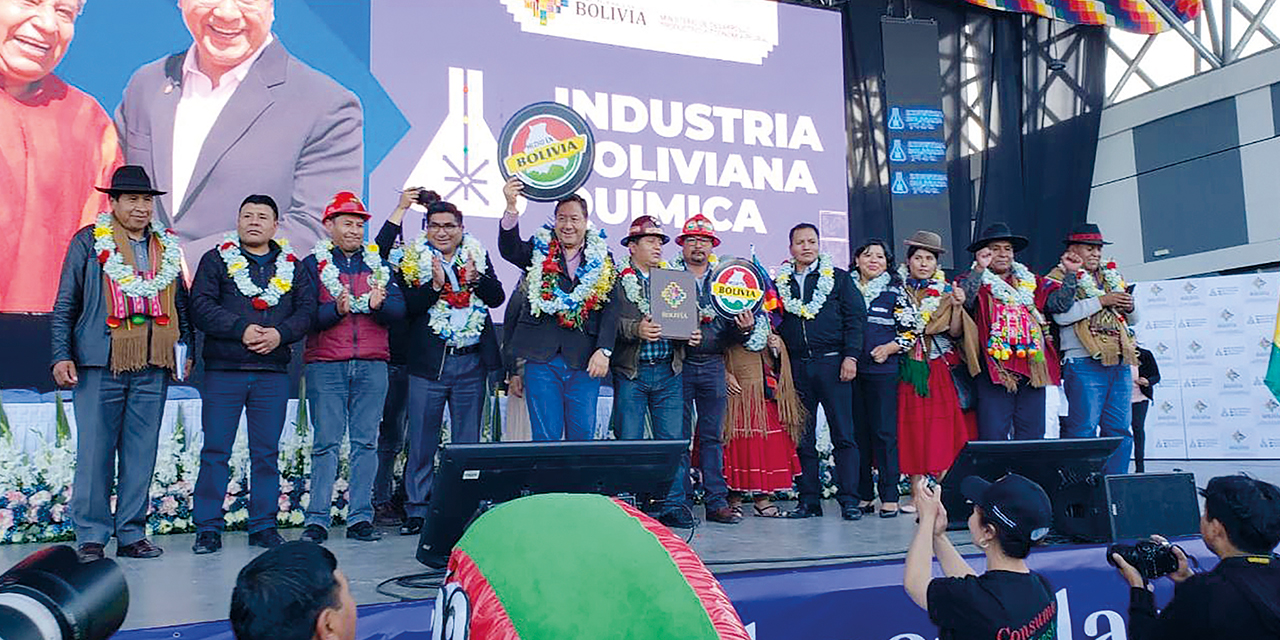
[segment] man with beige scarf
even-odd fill
[[[1061,438],[1074,438],[1119,436],[1123,442],[1103,468],[1107,475],[1127,473],[1133,444],[1130,428],[1132,411],[1132,379],[1130,366],[1138,363],[1134,336],[1129,329],[1135,310],[1134,300],[1114,263],[1102,261],[1102,247],[1107,244],[1097,224],[1088,223],[1077,226],[1066,239],[1067,250],[1058,266],[1048,275],[1048,279],[1061,283],[1064,290],[1074,291],[1074,302],[1067,311],[1053,315],[1054,322],[1059,326],[1064,389],[1069,403],[1069,412],[1062,424]]]
[[[176,343],[191,344],[186,287],[180,275],[181,261],[176,234],[153,221],[153,197],[159,194],[141,166],[123,166],[114,173],[110,187],[98,188],[109,195],[110,211],[101,213],[94,224],[77,231],[66,253],[52,316],[53,379],[62,388],[74,388],[73,402],[77,426],[77,457],[71,511],[82,562],[100,559],[112,534],[118,539],[117,557],[156,558],[163,551],[145,538],[147,510],[168,381],[190,373],[191,359],[177,362]],[[111,506],[111,490],[117,465],[119,472],[114,513]]]

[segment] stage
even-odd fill
[[[905,515],[890,519],[868,517],[858,522],[843,522],[834,500],[827,500],[823,518],[794,521],[747,516],[741,524],[732,526],[704,522],[694,531],[691,545],[718,576],[746,624],[754,624],[758,638],[861,638],[911,640],[935,637],[926,617],[907,598],[902,589],[902,559],[914,528],[914,518]],[[167,551],[159,560],[120,560],[131,589],[129,613],[120,638],[147,640],[163,638],[231,638],[226,622],[230,594],[237,572],[259,550],[248,547],[246,533],[225,534],[221,553],[196,557],[190,550],[194,535],[157,536],[154,540]],[[378,592],[379,584],[391,577],[424,571],[412,557],[417,537],[401,537],[388,528],[385,539],[371,544],[347,540],[339,527],[326,545],[335,553],[361,609],[359,638],[425,638],[429,622],[429,603],[390,604],[398,600]],[[1045,571],[1056,588],[1078,638],[1098,638],[1126,609],[1127,591],[1106,562],[1101,547],[1063,545],[1038,549],[1032,556],[1032,567]],[[1150,471],[1191,470],[1200,486],[1214,475],[1246,471],[1269,482],[1280,480],[1280,464],[1230,462],[1150,463]],[[8,567],[36,549],[39,545],[0,545],[0,565]],[[964,555],[976,554],[964,530],[950,533]],[[407,598],[431,598],[434,591],[387,587]],[[1197,540],[1182,543],[1211,567],[1212,559]],[[301,530],[285,530],[285,538],[295,539]]]

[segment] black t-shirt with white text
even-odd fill
[[[928,613],[931,620],[939,629],[939,640],[1057,640],[1057,608],[1052,589],[1044,578],[1036,574],[993,570],[982,575],[959,578],[938,578],[931,581],[927,590]]]

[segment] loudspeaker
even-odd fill
[[[1117,437],[1055,440],[970,442],[962,449],[943,482],[943,502],[949,516],[949,528],[964,528],[971,509],[960,492],[960,484],[967,476],[976,475],[993,482],[1010,472],[1027,477],[1041,486],[1049,496],[1053,509],[1052,532],[1083,541],[1107,541],[1111,535],[1102,471],[1103,466],[1122,441]]]
[[[1104,483],[1111,542],[1145,538],[1157,533],[1168,538],[1198,535],[1200,516],[1199,503],[1193,473],[1164,473],[1156,474],[1106,475]]]

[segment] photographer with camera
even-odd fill
[[[1225,639],[1249,639],[1280,638],[1280,559],[1272,554],[1280,540],[1280,488],[1243,475],[1214,477],[1201,492],[1205,502],[1200,528],[1204,543],[1221,561],[1208,573],[1194,574],[1188,566],[1186,553],[1157,536],[1134,547],[1110,550],[1108,558],[1131,587],[1128,630],[1130,640]],[[1173,600],[1158,614],[1149,580],[1164,574],[1175,583]]]
[[[941,489],[920,480],[914,490],[919,522],[905,561],[904,587],[914,602],[927,611],[930,619],[938,627],[941,640],[989,640],[993,638],[1035,638],[1039,640],[1055,640],[1057,612],[1054,590],[1043,577],[1030,571],[1025,561],[1032,547],[1047,534],[1052,517],[1050,499],[1038,484],[1018,474],[1008,474],[993,483],[972,475],[960,483],[963,496],[974,505],[967,524],[974,544],[986,553],[986,572],[978,575],[946,537],[948,515],[941,502]],[[934,554],[947,577],[933,579],[930,572]]]

